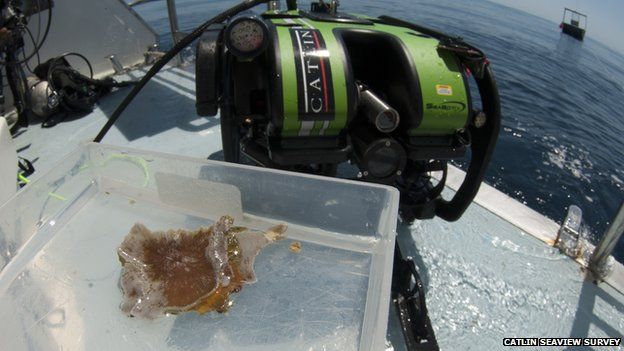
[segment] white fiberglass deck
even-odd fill
[[[556,224],[540,216],[527,219],[519,213],[532,211],[487,187],[488,196],[480,195],[480,204],[473,204],[459,221],[450,224],[439,219],[417,222],[410,226],[400,224],[396,231],[404,253],[415,259],[426,289],[429,313],[440,347],[445,350],[484,350],[503,349],[502,338],[507,337],[621,337],[624,332],[624,296],[607,284],[596,285],[586,280],[580,266],[534,236],[547,240],[555,236]],[[194,74],[189,70],[169,68],[162,72],[147,86],[105,138],[104,143],[195,157],[221,159],[219,119],[198,117],[195,112]],[[121,90],[102,99],[98,108],[88,116],[64,122],[50,129],[41,129],[38,124],[33,124],[14,140],[21,156],[38,160],[33,164],[39,172],[49,169],[63,156],[77,147],[79,143],[92,139],[128,90]],[[396,350],[403,349],[401,332],[391,307],[388,338]],[[513,215],[518,212],[518,219],[512,224],[502,217]],[[139,70],[129,74],[135,78],[143,74]],[[498,203],[499,199],[506,199],[506,204]]]

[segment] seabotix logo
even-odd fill
[[[440,110],[452,112],[463,112],[466,108],[466,104],[462,102],[458,101],[448,101],[438,104],[428,103],[426,104],[426,108],[432,110]]]

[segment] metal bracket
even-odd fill
[[[562,225],[559,230],[555,243],[555,246],[563,253],[575,259],[580,258],[583,252],[583,244],[581,240],[582,209],[575,205],[570,205],[567,215]]]
[[[123,66],[115,54],[111,54],[113,55],[108,56],[109,60],[110,60],[116,75],[124,74],[125,70]]]
[[[574,205],[570,206],[568,213],[559,231],[554,245],[559,248],[561,252],[571,257],[589,270],[597,281],[603,281],[612,271],[614,259],[610,255],[624,232],[624,203],[622,203],[616,215],[608,228],[596,246],[593,250],[587,239],[587,230],[582,227],[582,210],[578,207]]]
[[[410,351],[438,351],[439,347],[429,318],[425,300],[424,289],[415,265],[412,259],[404,259],[401,252],[397,241],[395,248],[393,271],[392,292],[392,299],[397,311],[407,350]]]

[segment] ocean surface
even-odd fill
[[[569,205],[576,204],[583,210],[585,223],[591,231],[592,241],[596,242],[602,235],[624,198],[624,56],[591,39],[591,23],[599,18],[589,18],[587,38],[582,43],[560,33],[559,24],[485,0],[461,1],[438,0],[424,1],[393,0],[387,1],[342,0],[342,11],[376,15],[384,14],[415,22],[462,38],[485,51],[491,61],[498,81],[503,111],[503,126],[495,153],[487,174],[487,183],[560,223],[563,219]],[[180,29],[187,32],[237,1],[176,0]],[[161,44],[164,49],[171,45],[165,0],[157,0],[134,7],[136,11],[161,35]],[[624,261],[624,239],[614,251],[619,261]],[[300,1],[300,8],[308,8],[309,1]]]

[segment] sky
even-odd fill
[[[516,8],[549,20],[557,23],[561,22],[563,11],[565,7],[578,11],[587,15],[588,17],[587,31],[586,36],[601,42],[614,50],[624,54],[624,0],[490,0],[507,6]]]

